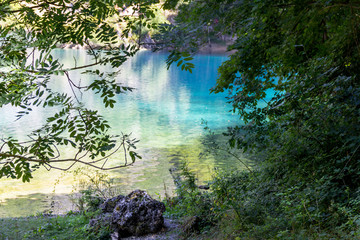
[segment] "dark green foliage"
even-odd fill
[[[217,191],[229,191],[224,204],[232,207],[249,229],[249,224],[253,224],[252,230],[260,232],[270,226],[268,219],[277,219],[279,228],[270,227],[269,237],[286,237],[295,232],[306,237],[304,231],[315,237],[322,238],[319,234],[334,231],[348,231],[350,237],[358,237],[359,231],[359,206],[358,197],[360,186],[360,92],[359,68],[360,6],[358,1],[321,0],[317,1],[289,1],[275,0],[252,1],[248,0],[234,1],[190,1],[186,4],[178,5],[179,13],[173,32],[184,32],[184,39],[190,39],[199,46],[204,43],[203,38],[206,33],[206,26],[210,25],[216,33],[233,35],[237,40],[228,48],[236,51],[219,67],[219,78],[211,92],[229,92],[228,100],[245,124],[230,129],[226,134],[230,138],[229,143],[232,147],[255,153],[259,151],[266,153],[266,157],[254,173],[236,175],[232,178],[214,181],[220,186]],[[168,7],[174,8],[179,1],[166,1]],[[195,45],[188,43],[188,47],[193,51]],[[248,184],[239,184],[240,179]],[[185,46],[179,45],[179,50]],[[256,198],[258,203],[251,200]]]
[[[324,183],[322,182],[307,184],[303,181],[296,183],[290,183],[285,179],[282,181],[275,180],[268,175],[264,169],[250,173],[246,172],[220,173],[215,177],[211,186],[213,197],[221,208],[222,213],[233,210],[236,214],[235,220],[239,223],[234,230],[237,231],[231,236],[239,236],[243,238],[270,239],[276,238],[285,239],[353,239],[358,238],[360,233],[359,210],[359,205],[354,204],[356,198],[346,204],[333,201],[326,205],[322,203]]]
[[[189,239],[233,239],[356,239],[360,236],[359,207],[358,197],[352,200],[348,207],[334,201],[325,206],[321,203],[323,183],[319,182],[308,186],[303,182],[296,184],[289,184],[286,180],[280,181],[271,178],[263,168],[249,172],[218,172],[210,184],[210,191],[202,191],[195,184],[195,177],[184,163],[173,175],[177,189],[177,196],[166,200],[167,208],[166,214],[171,217],[180,217],[184,223],[182,225],[184,229],[195,216],[199,218],[198,233],[195,227],[191,233],[186,233]],[[197,238],[193,235],[201,233]]]

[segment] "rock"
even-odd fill
[[[93,231],[97,232],[101,229],[99,228],[108,227],[109,225],[110,229],[114,229],[115,227],[112,222],[113,218],[111,213],[104,213],[106,214],[102,214],[96,218],[89,221],[89,225],[93,230]]]
[[[111,237],[113,239],[118,239],[135,235],[135,236],[139,236],[160,231],[164,225],[164,219],[162,215],[165,210],[165,205],[162,203],[151,198],[145,191],[135,190],[127,196],[118,196],[107,200],[99,206],[103,213],[97,218],[90,220],[89,226],[93,228],[94,231],[98,231],[104,227],[109,227],[114,232]]]
[[[120,239],[118,234],[119,233],[115,232],[110,235],[111,239],[112,240],[119,240]]]
[[[76,45],[71,43],[67,45],[63,48],[67,49],[71,49],[75,47],[75,46]]]
[[[125,198],[125,196],[119,195],[117,196],[106,200],[101,204],[100,204],[99,208],[101,209],[103,213],[112,213],[115,207],[118,202]]]
[[[113,212],[113,224],[115,224],[120,237],[125,237],[133,235],[138,236],[144,235],[150,233],[155,233],[161,230],[164,224],[164,220],[162,215],[165,210],[165,205],[162,203],[153,199],[144,191],[139,190],[135,190],[117,203],[115,208]]]
[[[201,189],[205,190],[209,190],[211,188],[207,185],[199,185],[198,188]]]

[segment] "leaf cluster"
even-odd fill
[[[129,138],[129,134],[114,136],[108,133],[110,126],[95,109],[87,109],[81,99],[82,91],[91,91],[100,96],[105,107],[113,108],[116,103],[116,95],[134,90],[117,82],[118,68],[139,50],[140,43],[129,44],[125,39],[134,29],[139,22],[150,29],[158,27],[150,21],[156,17],[153,5],[159,1],[132,1],[110,0],[92,1],[82,0],[70,1],[66,0],[52,1],[17,1],[7,0],[0,3],[0,107],[10,105],[21,108],[15,117],[19,119],[26,115],[31,115],[32,110],[39,107],[48,108],[55,113],[47,119],[45,125],[38,129],[33,129],[32,133],[24,140],[15,139],[10,136],[3,136],[0,148],[0,177],[20,178],[24,181],[29,181],[32,176],[32,172],[41,166],[65,170],[69,169],[77,163],[82,163],[101,169],[111,169],[105,165],[111,155],[120,150],[124,153],[124,161],[114,167],[123,167],[133,163],[136,159],[141,158],[134,150],[137,140]],[[93,61],[79,66],[75,60],[72,67],[64,68],[63,59],[56,59],[53,54],[53,50],[60,45],[68,43],[82,45]],[[73,78],[71,71],[84,70],[83,75],[92,75],[91,82],[84,84]],[[51,87],[52,81],[65,81],[71,89],[71,93],[63,93]],[[75,156],[68,158],[61,157],[65,146],[72,148]],[[101,65],[110,65],[114,71],[107,73],[99,71],[96,67]],[[124,13],[126,9],[132,9],[131,17]],[[113,20],[123,23],[119,30]],[[97,42],[100,48],[96,50],[93,42]],[[132,162],[126,161],[129,156]]]

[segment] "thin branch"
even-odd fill
[[[104,60],[100,61],[90,64],[86,65],[84,65],[77,67],[70,68],[58,70],[59,71],[63,72],[67,72],[71,71],[78,70],[91,67],[101,64],[102,64],[106,61]],[[34,74],[43,73],[47,73],[51,71],[40,71],[25,69],[22,70],[29,73],[36,73]]]
[[[49,160],[45,160],[37,159],[33,157],[29,157],[26,155],[19,155],[7,153],[0,153],[0,157],[4,159],[5,158],[10,158],[13,160],[8,160],[5,162],[0,162],[0,164],[8,164],[16,159],[21,159],[28,162],[33,162],[43,164],[50,168],[52,168],[66,171],[70,169],[77,163],[84,164],[93,167],[97,169],[105,170],[109,170],[123,167],[132,165],[134,163],[128,164],[126,153],[127,154],[125,143],[125,138],[124,134],[120,145],[109,154],[103,157],[90,162],[81,160],[80,159],[88,155],[89,151],[87,151],[83,156],[79,157],[77,156],[82,152],[80,151],[76,154],[74,158],[64,159],[57,159],[53,158]],[[118,152],[121,147],[124,147],[125,164],[120,165],[115,167],[107,168],[105,166],[108,161],[109,157],[111,157],[114,153]],[[52,164],[57,163],[63,163],[65,162],[72,162],[70,166],[63,168],[53,166]],[[100,162],[104,161],[101,167],[94,165]],[[6,142],[3,143],[0,149],[2,149],[6,144]],[[56,146],[55,147],[59,157],[60,153]],[[49,171],[51,169],[45,168]]]
[[[104,167],[108,160],[108,157],[104,162],[102,166],[102,169]]]
[[[0,152],[2,151],[3,147],[8,143],[4,141],[4,143],[1,145],[1,147],[0,147]],[[3,140],[2,140],[3,141]]]
[[[127,164],[127,159],[126,148],[124,143],[125,139],[124,135],[123,138],[123,142],[122,143],[125,156],[125,164]]]
[[[133,163],[125,165],[120,165],[113,167],[106,168],[102,167],[99,167],[95,165],[91,164],[90,164],[86,162],[78,161],[81,163],[87,165],[96,169],[103,170],[110,170],[122,168],[130,166],[134,165],[133,164]],[[66,171],[70,169],[67,168],[62,168],[53,166],[48,164],[51,168],[63,171]]]
[[[226,152],[228,154],[230,154],[232,156],[247,168],[247,169],[250,173],[254,173],[253,172],[251,169],[242,159],[232,152],[226,149],[224,149],[219,147],[216,149]]]
[[[70,168],[66,168],[67,170],[71,168],[74,164],[78,162],[86,165],[95,166],[94,164],[98,162],[103,160],[107,161],[107,160],[109,156],[107,156],[92,162],[88,162],[77,159],[66,159],[50,160],[46,161],[46,160],[35,159],[30,157],[27,157],[19,155],[6,153],[0,153],[0,157],[7,158],[13,158],[13,160],[1,164],[7,164],[7,163],[12,161],[17,158],[17,159],[21,159],[29,162],[42,163],[43,163],[53,168],[55,168],[50,164],[54,163],[73,162]],[[125,163],[125,164],[119,166],[126,166],[131,165],[134,163],[129,164]],[[99,169],[111,169],[109,168],[104,168],[103,166],[101,167],[96,167]]]
[[[69,74],[66,70],[64,73],[66,75],[69,85],[76,100],[79,104],[81,104],[80,100],[78,98],[73,88],[72,81],[70,78]],[[80,115],[81,117],[81,114]]]
[[[57,146],[55,144],[51,144],[55,149],[57,153],[57,156],[56,156],[50,159],[56,159],[60,157],[61,156],[60,151],[59,151]]]
[[[358,150],[359,150],[360,146],[360,144],[359,144],[352,154],[348,161],[347,161],[345,165],[341,171],[337,176],[338,176],[345,171],[345,169],[349,163],[353,158]]]

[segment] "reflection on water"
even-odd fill
[[[137,188],[145,189],[153,194],[157,193],[164,196],[165,188],[171,192],[174,186],[168,170],[181,160],[190,161],[190,166],[196,173],[198,178],[203,181],[210,179],[210,174],[215,167],[230,168],[237,166],[232,160],[214,157],[210,155],[199,159],[199,154],[205,150],[201,140],[205,133],[201,124],[202,119],[208,121],[209,127],[215,130],[221,130],[238,122],[238,118],[231,114],[224,95],[209,94],[209,90],[215,83],[217,75],[217,67],[227,58],[223,56],[214,56],[204,55],[196,56],[194,63],[196,67],[192,74],[185,72],[174,66],[167,70],[165,62],[166,54],[142,51],[133,58],[129,60],[122,66],[117,81],[127,86],[136,88],[133,92],[117,96],[118,102],[114,109],[105,109],[98,96],[86,92],[82,95],[82,99],[87,105],[99,110],[111,124],[113,133],[130,133],[141,141],[138,145],[139,153],[144,157],[132,167],[109,172],[110,176],[114,178],[121,189],[125,193]],[[0,179],[0,216],[16,216],[32,214],[47,208],[51,198],[55,181],[61,176],[61,172],[53,170],[49,172],[43,169],[36,172],[32,181],[25,184],[17,180]],[[14,121],[17,109],[6,107],[0,110],[0,137],[11,135],[21,138],[45,122],[46,117],[54,113],[57,109],[34,109],[31,114],[18,121]],[[63,60],[65,67],[72,67],[73,59],[77,58],[77,66],[89,60],[83,50],[57,50],[53,55]],[[56,194],[65,194],[71,192],[73,183],[70,176],[64,177],[56,188]],[[53,87],[65,92],[71,93],[64,78],[58,77],[52,80]],[[72,72],[71,77],[77,82],[86,83],[90,79],[79,72]],[[21,204],[34,206],[20,212],[14,210],[12,206],[20,205],[18,199],[10,200],[21,195]],[[37,196],[47,196],[36,205],[31,205],[33,193]],[[109,67],[103,66],[99,70],[110,71]]]

